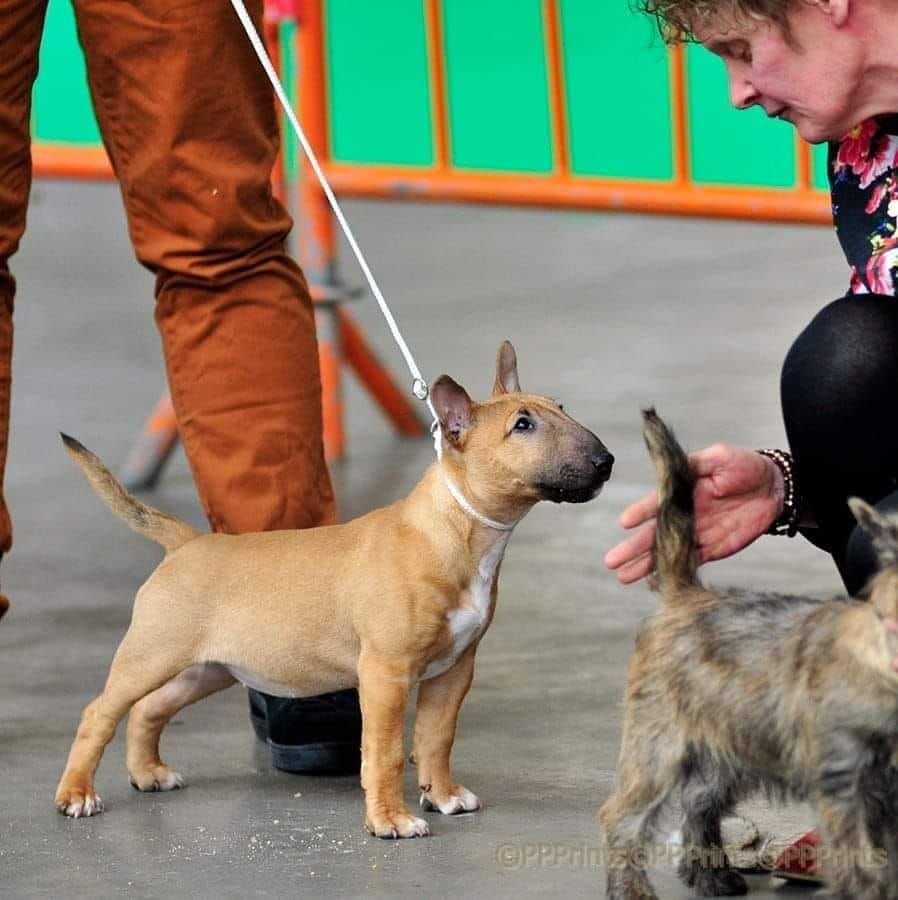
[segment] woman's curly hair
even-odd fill
[[[725,20],[735,24],[744,19],[761,19],[776,22],[788,36],[789,31],[787,15],[796,0],[632,0],[636,9],[655,18],[661,37],[669,44],[695,41],[694,29],[703,22]]]

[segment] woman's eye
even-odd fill
[[[520,417],[515,424],[514,430],[519,432],[528,431],[535,427],[533,422],[529,419],[525,417]]]

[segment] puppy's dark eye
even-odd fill
[[[519,432],[526,432],[536,427],[533,421],[526,417],[520,417],[516,422],[513,430]]]

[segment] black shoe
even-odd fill
[[[248,690],[252,725],[257,737],[269,746],[274,767],[284,771],[308,774],[324,773],[335,774],[350,774],[360,772],[362,720],[357,691],[352,689],[308,698],[297,699],[276,697],[252,690]]]

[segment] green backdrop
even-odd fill
[[[560,0],[564,74],[572,169],[577,175],[667,180],[672,176],[671,119],[667,54],[648,20],[631,12],[627,0]],[[443,27],[451,164],[462,170],[549,173],[553,165],[542,0],[443,0]],[[424,0],[391,0],[386,4],[361,0],[326,0],[328,70],[333,157],[338,161],[427,167],[433,162],[434,146],[426,52]],[[760,110],[737,113],[730,107],[721,63],[699,47],[686,51],[692,176],[698,183],[788,187],[796,181],[792,126],[767,120]],[[38,140],[92,145],[100,140],[92,114],[70,0],[50,0],[34,106],[34,133]],[[814,149],[814,183],[825,188],[824,148]]]

